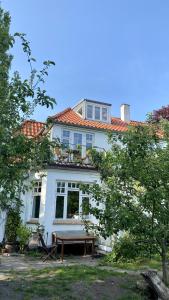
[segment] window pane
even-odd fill
[[[32,217],[35,218],[39,218],[40,206],[40,195],[36,195],[38,196],[34,196],[33,201],[33,208]]]
[[[79,191],[68,191],[67,208],[67,218],[74,218],[79,215]]]
[[[63,218],[64,206],[64,196],[57,196],[56,201],[56,208],[55,217],[58,218]]]
[[[78,111],[78,112],[81,116],[83,113],[83,111],[81,107]]]
[[[76,149],[79,144],[81,147],[82,143],[82,134],[80,133],[74,133],[74,148]]]
[[[42,184],[41,181],[36,181],[34,184],[34,193],[41,193],[41,188]]]
[[[64,130],[63,131],[62,142],[65,148],[66,146],[66,149],[69,145],[70,135],[70,131]]]
[[[100,120],[100,107],[95,107],[95,118],[96,120]]]
[[[91,143],[93,139],[93,135],[91,134],[86,134],[86,139],[87,141],[91,141]]]
[[[82,215],[84,215],[88,216],[89,214],[89,197],[83,197],[82,200]]]
[[[70,131],[64,130],[63,131],[63,137],[65,138],[69,138],[70,134]]]
[[[107,108],[102,108],[102,119],[103,121],[107,121]]]
[[[87,118],[92,119],[93,117],[93,106],[91,105],[87,105]]]
[[[93,144],[93,135],[91,134],[86,134],[86,147],[87,149],[92,148]]]

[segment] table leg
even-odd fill
[[[95,240],[93,238],[92,243],[92,257],[94,254],[94,248]]]
[[[86,249],[87,245],[86,246],[86,241],[85,239],[84,248],[84,256],[86,256],[86,251],[87,253]]]
[[[62,241],[61,255],[61,259],[63,263],[64,253],[64,241]]]

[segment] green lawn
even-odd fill
[[[139,291],[135,287],[138,276],[132,276],[125,273],[124,274],[100,269],[96,267],[76,266],[70,267],[47,268],[40,270],[32,270],[25,272],[12,272],[10,275],[8,280],[4,281],[0,281],[0,299],[25,300],[45,300],[49,299],[54,300],[74,299],[79,300],[95,300],[93,299],[102,300],[110,299],[117,300],[142,300],[147,298],[139,294]]]
[[[108,256],[106,256],[101,260],[99,264],[103,266],[109,266],[120,269],[127,270],[131,270],[135,271],[140,270],[154,269],[158,271],[162,270],[160,258],[157,257],[152,259],[148,259],[144,258],[138,259],[136,261],[126,262],[115,262],[111,261]]]

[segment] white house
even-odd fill
[[[39,223],[44,226],[47,242],[50,243],[52,234],[55,231],[80,230],[84,228],[82,217],[82,201],[91,201],[89,195],[82,192],[79,187],[80,184],[100,183],[100,177],[98,172],[91,164],[87,155],[87,149],[93,147],[101,151],[106,151],[109,147],[107,136],[107,131],[113,131],[114,133],[127,131],[129,124],[135,124],[138,122],[130,121],[130,106],[126,104],[121,104],[121,118],[116,118],[111,116],[111,104],[87,99],[83,99],[72,108],[68,108],[61,112],[51,117],[53,120],[53,125],[50,130],[49,134],[51,140],[59,138],[63,147],[56,149],[55,157],[55,161],[39,174],[32,175],[35,182],[34,189],[26,193],[23,197],[24,206],[22,216],[24,223],[28,224],[32,227]],[[25,121],[22,132],[31,138],[41,133],[45,130],[45,123],[30,121]],[[86,216],[91,222],[96,222],[92,216]],[[1,229],[0,239],[3,233]],[[103,240],[101,243],[104,246]]]

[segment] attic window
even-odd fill
[[[82,112],[82,107],[78,110],[78,114],[82,115],[83,111]]]
[[[95,120],[100,120],[100,107],[96,106],[95,107]]]
[[[104,107],[102,109],[102,121],[107,121],[107,109],[108,108]]]
[[[91,105],[87,105],[87,117],[88,119],[92,119],[93,117],[93,106]]]

